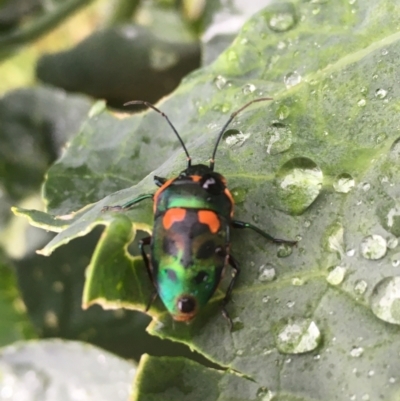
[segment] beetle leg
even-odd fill
[[[110,211],[122,211],[130,209],[131,207],[145,199],[153,198],[154,194],[146,194],[138,197],[122,205],[108,206],[104,206],[101,211],[103,212]]]
[[[278,244],[281,244],[296,245],[298,241],[293,241],[276,238],[265,232],[252,224],[236,220],[232,220],[232,227],[235,228],[249,228],[253,230],[268,240]]]
[[[141,252],[142,257],[151,282],[154,284],[151,267],[150,264],[148,257],[144,249],[144,246],[146,246],[150,244],[152,236],[149,236],[144,238],[139,241],[139,248]],[[152,294],[146,306],[145,312],[146,310],[146,312],[150,309],[151,305],[157,297],[158,293],[156,289],[155,289]]]
[[[156,186],[161,187],[167,180],[167,178],[162,177],[158,176],[154,176],[154,182]]]
[[[233,323],[226,309],[226,306],[229,301],[230,300],[232,291],[237,278],[239,276],[240,272],[240,268],[237,262],[232,255],[228,255],[228,262],[232,268],[233,272],[233,276],[228,288],[226,292],[226,294],[222,302],[223,306],[222,307],[222,314],[224,318],[228,320],[230,327],[231,331],[233,327]]]

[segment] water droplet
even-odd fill
[[[386,253],[387,249],[387,245],[386,241],[382,236],[378,235],[371,235],[364,238],[361,243],[360,246],[361,253],[364,258],[374,260],[380,259],[384,257]]]
[[[232,332],[235,332],[240,330],[244,328],[244,325],[240,318],[241,317],[237,317],[233,319],[232,320],[233,325]]]
[[[305,220],[303,224],[305,226],[303,227],[309,228],[311,225],[311,221],[309,220]]]
[[[242,91],[244,95],[247,95],[255,91],[256,89],[255,85],[251,84],[247,84],[242,87]]]
[[[250,137],[250,133],[243,133],[240,131],[236,129],[230,129],[226,131],[225,131],[223,135],[223,140],[225,140],[226,144],[231,147],[236,146],[234,145],[242,146],[245,141]]]
[[[244,352],[244,350],[243,349],[239,349],[236,351],[236,355],[238,356],[242,356]]]
[[[295,304],[295,301],[288,301],[286,304],[286,305],[288,308],[292,308]]]
[[[278,108],[276,112],[276,114],[279,119],[279,120],[283,120],[287,118],[290,114],[290,108],[284,104],[281,104]]]
[[[368,394],[364,394],[361,398],[362,401],[369,401],[370,400],[370,396]]]
[[[400,324],[400,276],[395,276],[393,277],[387,277],[381,280],[374,288],[370,299],[370,303],[372,311],[378,318],[384,321],[395,324]]]
[[[362,347],[353,347],[351,351],[350,350],[350,355],[353,357],[359,357],[363,354],[364,350]]]
[[[368,190],[372,187],[371,186],[368,182],[363,182],[359,184],[359,188],[360,188],[365,192],[370,191]]]
[[[340,224],[336,224],[332,227],[331,231],[332,230],[328,238],[328,242],[329,250],[334,252],[338,252],[342,258],[344,254],[344,230],[342,225]]]
[[[350,249],[346,251],[346,255],[350,257],[353,257],[355,254],[355,249]]]
[[[281,352],[289,354],[298,354],[311,351],[318,347],[321,340],[321,333],[315,322],[309,319],[298,318],[289,321],[286,323],[282,324],[276,334],[275,340],[277,348]]]
[[[279,258],[283,258],[287,257],[291,255],[293,250],[291,246],[287,244],[283,244],[279,246],[277,251],[277,255]]]
[[[366,104],[366,100],[364,99],[360,99],[357,103],[358,106],[361,107],[365,107]]]
[[[293,28],[296,23],[296,19],[294,13],[289,11],[283,11],[281,12],[275,13],[271,15],[268,21],[268,25],[270,29],[276,32],[283,32]]]
[[[227,60],[230,62],[234,62],[238,60],[238,56],[236,52],[237,51],[235,51],[231,49],[229,49],[226,53]]]
[[[335,179],[335,183],[334,181],[333,186],[336,192],[341,193],[348,193],[355,185],[355,181],[351,175],[347,173],[340,173]]]
[[[233,197],[236,204],[238,204],[242,203],[246,199],[246,195],[247,191],[243,188],[239,187],[235,187],[237,188],[234,188],[230,191]]]
[[[291,280],[292,285],[297,286],[301,286],[305,284],[305,280],[302,278],[301,278],[296,277]]]
[[[275,193],[279,201],[277,208],[286,212],[297,215],[302,213],[312,204],[319,194],[322,186],[323,174],[319,167],[310,159],[303,157],[298,157],[290,160],[283,165],[278,172],[276,178],[276,184],[277,190]]]
[[[388,50],[387,49],[383,49],[381,52],[382,55],[384,56],[388,54]]]
[[[262,387],[258,389],[256,394],[257,398],[261,401],[272,401],[274,394],[269,390],[265,387]]]
[[[337,285],[341,284],[345,276],[346,272],[347,269],[345,267],[341,266],[336,266],[330,271],[326,279],[331,285]]]
[[[378,144],[382,143],[386,138],[387,140],[387,135],[385,133],[381,133],[377,135],[375,139],[375,142]]]
[[[284,82],[287,88],[290,88],[300,83],[302,79],[301,75],[296,71],[294,71],[285,75],[284,80]]]
[[[370,370],[368,373],[368,376],[371,377],[375,375],[375,371],[374,370]]]
[[[264,303],[268,303],[270,299],[270,297],[269,296],[265,296],[262,298],[262,302]]]
[[[367,285],[366,281],[362,280],[357,280],[354,287],[354,291],[357,292],[355,293],[361,295],[365,293],[366,290],[368,285]]]
[[[292,143],[292,133],[290,129],[281,123],[274,123],[266,130],[266,140],[268,141],[267,150],[267,154],[275,155],[283,152],[287,150],[291,147]]]
[[[226,77],[225,79],[222,75],[218,75],[214,80],[214,84],[218,87],[217,88],[221,90],[226,84],[227,82]]]
[[[276,272],[275,267],[271,264],[268,263],[264,265],[261,265],[259,269],[259,273],[258,280],[262,282],[271,281],[273,281],[274,280],[276,276]]]
[[[396,378],[392,377],[389,378],[389,383],[393,384],[394,383],[396,382]]]
[[[375,97],[377,97],[379,99],[384,99],[386,97],[387,93],[387,91],[386,90],[381,88],[382,89],[377,89],[375,93]]]

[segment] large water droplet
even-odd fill
[[[298,354],[311,351],[318,347],[321,340],[321,333],[315,322],[309,319],[298,318],[289,321],[280,327],[276,334],[275,340],[277,348],[281,352],[291,354]]]
[[[250,133],[244,133],[236,129],[230,129],[226,131],[225,131],[223,135],[223,139],[226,143],[228,146],[232,147],[236,145],[240,146],[250,137]]]
[[[273,155],[281,153],[287,150],[291,147],[292,143],[292,133],[290,129],[281,123],[274,123],[266,130],[267,149],[267,153]]]
[[[355,181],[351,175],[347,173],[341,173],[343,174],[339,174],[335,179],[335,183],[334,181],[333,186],[336,192],[341,193],[348,193],[355,185]]]
[[[380,281],[374,288],[370,299],[370,303],[372,311],[378,318],[384,321],[395,324],[400,324],[400,276],[395,276],[393,277],[387,277]]]
[[[281,10],[283,11],[279,12],[276,12],[278,13],[271,14],[268,20],[268,25],[270,29],[276,32],[283,32],[288,30],[292,28],[296,23],[296,19],[294,13],[288,10],[286,11]]]
[[[363,354],[364,350],[362,347],[353,347],[351,351],[350,350],[350,355],[353,357],[357,357],[357,358],[361,356]]]
[[[268,263],[267,264],[260,266],[258,280],[262,282],[272,281],[274,280],[276,276],[276,272],[275,268],[272,264]]]
[[[302,213],[312,204],[319,194],[322,186],[323,176],[322,172],[318,166],[310,159],[302,157],[298,157],[290,160],[281,167],[277,174],[276,181],[277,190],[276,195],[279,201],[278,208],[286,212],[297,215]]]
[[[366,100],[364,99],[360,99],[357,103],[358,106],[361,107],[365,107],[366,104]]]
[[[294,71],[285,75],[284,80],[284,82],[287,88],[289,88],[299,84],[301,82],[302,78],[300,74],[296,71]]]
[[[382,236],[378,235],[372,235],[365,237],[362,241],[360,245],[361,254],[367,259],[375,260],[383,258],[385,256],[387,249],[387,245],[386,241]]]
[[[341,266],[336,266],[330,271],[326,279],[331,285],[337,285],[341,284],[345,276],[346,272],[347,269],[345,267]]]

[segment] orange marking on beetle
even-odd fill
[[[233,216],[233,207],[234,203],[235,203],[232,195],[228,189],[226,187],[224,191],[224,192],[226,196],[227,196],[230,201],[232,206],[230,215],[231,215],[232,218]]]
[[[198,213],[198,219],[200,223],[205,224],[209,227],[210,230],[213,234],[217,233],[220,227],[220,221],[216,213],[210,210],[199,210]]]
[[[199,182],[202,178],[202,176],[197,175],[193,175],[191,176],[190,176],[192,180],[192,181],[197,182]]]
[[[172,178],[168,180],[155,192],[153,199],[153,213],[155,213],[157,209],[157,204],[159,195],[177,178]]]
[[[183,221],[185,218],[186,214],[186,210],[182,208],[171,208],[173,209],[168,209],[165,213],[163,217],[163,226],[166,230],[170,229],[175,222]]]

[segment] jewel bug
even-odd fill
[[[192,160],[182,139],[166,114],[153,105],[145,101],[131,101],[126,104],[142,104],[156,111],[164,117],[178,139],[187,157],[187,166],[178,176],[170,179],[154,176],[155,183],[159,188],[155,193],[142,195],[121,206],[105,206],[102,211],[117,210],[126,210],[146,199],[153,199],[154,222],[152,235],[142,239],[139,243],[140,251],[150,279],[156,289],[147,306],[146,311],[150,308],[152,302],[158,295],[175,321],[191,321],[201,308],[205,306],[216,290],[228,265],[232,267],[232,277],[222,302],[222,312],[232,328],[232,322],[226,309],[236,280],[240,272],[239,264],[230,252],[230,232],[232,228],[250,228],[268,240],[280,244],[294,245],[298,242],[275,238],[253,224],[233,219],[234,200],[227,186],[226,179],[214,170],[217,149],[225,130],[236,116],[253,103],[273,99],[269,98],[258,98],[249,102],[231,114],[219,133],[208,166],[203,164],[192,165]],[[144,249],[150,246],[150,258]]]

